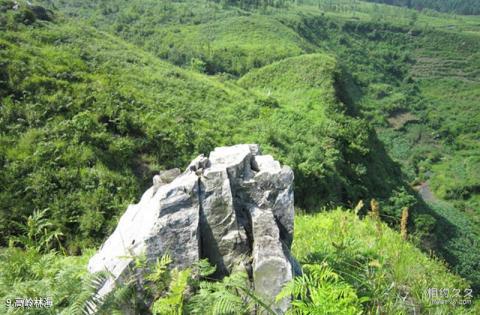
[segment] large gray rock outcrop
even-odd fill
[[[100,296],[107,294],[130,273],[134,257],[142,254],[152,260],[168,253],[172,258],[174,265],[181,268],[190,266],[199,259],[206,258],[217,267],[216,277],[220,278],[238,269],[243,269],[250,273],[255,290],[269,302],[278,314],[284,314],[290,302],[286,300],[274,303],[275,296],[279,293],[283,285],[292,279],[294,273],[290,253],[293,231],[294,208],[293,203],[293,172],[288,166],[282,166],[269,155],[261,155],[258,145],[244,145],[216,148],[207,159],[202,155],[193,160],[183,174],[168,172],[169,176],[158,175],[154,177],[154,185],[145,192],[138,204],[129,206],[114,232],[89,262],[89,272],[108,271],[112,275],[99,292]],[[174,180],[172,174],[178,175]]]

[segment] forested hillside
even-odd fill
[[[406,291],[415,297],[409,302],[422,311],[432,307],[424,295],[430,286],[454,283],[463,289],[470,287],[478,294],[480,275],[480,17],[413,10],[425,8],[464,14],[479,14],[475,1],[426,1],[392,2],[412,9],[354,1],[126,1],[122,0],[92,1],[56,0],[28,2],[0,0],[0,247],[0,297],[28,294],[28,285],[36,292],[51,291],[66,314],[77,311],[90,295],[73,282],[83,277],[86,258],[111,232],[128,204],[136,202],[158,171],[178,167],[184,169],[192,158],[219,146],[240,143],[259,143],[264,151],[292,168],[295,174],[295,198],[298,213],[313,213],[336,207],[353,208],[362,200],[367,206],[357,208],[356,214],[367,221],[337,212],[313,216],[299,215],[294,253],[305,266],[328,264],[332,282],[317,293],[341,297],[336,289],[351,293],[352,300],[345,299],[345,314],[368,313],[379,307],[385,312],[402,312],[407,309],[396,302]],[[323,239],[321,234],[312,239],[316,225],[332,226],[331,220],[343,220],[345,226],[337,239]],[[425,272],[406,275],[409,262],[425,261]],[[352,278],[347,263],[365,269],[361,280]],[[372,233],[379,233],[375,251],[370,253]],[[60,279],[72,287],[55,288],[53,277]],[[306,298],[297,307],[320,307]],[[386,225],[386,236],[379,232],[379,217]],[[392,243],[407,249],[392,255]],[[451,314],[452,307],[436,308],[440,314]],[[376,203],[380,212],[377,217],[370,215]],[[395,234],[401,227],[407,241]],[[406,208],[409,219],[401,221]],[[473,307],[460,311],[476,313]],[[7,286],[16,282],[13,292]],[[71,264],[63,274],[61,269]]]
[[[414,9],[418,10],[427,9],[431,9],[436,10],[442,12],[446,12],[462,14],[469,15],[476,15],[480,14],[480,9],[478,1],[474,0],[407,0],[365,0],[365,1],[381,3],[392,5],[403,6]]]

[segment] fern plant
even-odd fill
[[[187,269],[179,271],[176,267],[171,273],[171,280],[169,289],[166,295],[156,300],[153,305],[151,309],[153,314],[166,315],[182,315],[184,307],[184,295],[188,285],[190,274],[191,276],[191,270]]]
[[[216,282],[202,281],[200,283],[198,292],[190,299],[188,307],[188,314],[197,314],[226,315],[249,314],[256,311],[260,314],[266,314],[275,315],[275,313],[252,289],[248,284],[248,278],[245,272],[237,272],[226,277],[221,281]]]
[[[140,314],[149,313],[148,306],[148,301],[153,300],[155,295],[167,288],[170,281],[167,275],[167,266],[172,262],[168,255],[164,256],[156,261],[152,268],[149,268],[145,255],[138,255],[134,260],[130,268],[129,274],[122,279],[122,284],[117,284],[114,290],[101,297],[97,293],[109,279],[112,275],[105,272],[96,273],[92,275],[88,274],[83,277],[83,283],[78,294],[72,296],[69,306],[61,314],[85,315],[94,314],[123,314],[127,313]],[[156,287],[159,283],[163,283],[163,286]]]
[[[14,300],[18,298],[50,297],[53,303],[52,308],[26,308],[20,310],[22,314],[31,315],[66,314],[70,315],[83,314],[85,302],[92,296],[93,292],[88,273],[85,267],[88,255],[73,257],[66,257],[54,252],[42,254],[33,248],[23,249],[12,247],[0,249],[0,301]],[[4,303],[0,303],[0,314],[18,314],[19,309],[5,307]]]
[[[287,314],[309,315],[324,314],[330,314],[334,315],[341,314],[348,315],[361,314],[362,310],[361,303],[366,301],[357,297],[355,289],[346,283],[325,263],[321,264],[309,265],[304,265],[304,272],[302,276],[297,277],[291,282],[284,287],[275,300],[279,301],[287,297],[293,296],[292,307]]]
[[[43,254],[32,248],[25,249],[10,247],[5,249],[0,249],[0,300],[13,300],[17,297],[50,297],[54,303],[52,309],[25,309],[25,314],[31,315],[58,314],[78,315],[97,314],[101,315],[122,314],[151,314],[172,315],[195,314],[223,315],[232,314],[249,314],[255,311],[259,314],[276,314],[252,291],[246,273],[235,273],[221,281],[216,281],[210,277],[217,269],[205,260],[201,260],[189,269],[182,270],[169,268],[172,262],[170,256],[163,256],[150,266],[146,257],[140,256],[136,258],[130,267],[129,276],[122,277],[122,284],[117,284],[116,289],[100,298],[98,292],[112,276],[107,273],[89,274],[85,268],[90,254],[77,257],[67,257],[54,252]],[[0,314],[15,314],[14,308],[7,309],[4,305],[0,305]]]
[[[63,310],[61,314],[81,315],[88,314],[93,314],[102,308],[98,306],[102,304],[102,299],[99,298],[97,294],[98,291],[103,285],[107,279],[107,275],[104,273],[98,273],[96,274],[86,274],[83,278],[80,284],[81,288],[77,294],[72,297],[71,302],[69,306]]]
[[[13,242],[18,244],[28,249],[34,249],[40,252],[46,252],[56,247],[64,251],[60,239],[64,234],[49,221],[46,215],[49,209],[48,208],[41,211],[36,210],[30,215],[28,217],[24,217],[25,223],[20,223],[14,222],[15,226],[19,229],[21,234],[12,238]]]

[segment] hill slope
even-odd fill
[[[480,15],[480,9],[476,0],[462,0],[458,1],[452,0],[363,0],[371,2],[383,3],[392,5],[403,6],[419,10],[426,9],[431,9],[436,10],[442,12],[447,12],[470,15]]]
[[[310,294],[302,299],[294,299],[294,309],[301,314],[350,314],[383,312],[389,314],[400,314],[414,312],[434,314],[477,314],[479,305],[468,298],[463,299],[469,286],[463,279],[450,273],[441,262],[428,257],[402,238],[398,233],[369,217],[361,220],[353,213],[342,209],[337,209],[329,212],[323,212],[313,215],[297,215],[295,221],[295,233],[293,247],[294,254],[304,268],[304,276],[297,278],[296,289],[309,290]],[[13,299],[19,296],[50,296],[55,302],[52,308],[40,310],[32,308],[25,309],[23,314],[82,314],[85,302],[93,294],[85,267],[92,251],[86,252],[83,256],[69,257],[53,254],[41,255],[33,250],[22,251],[16,248],[0,249],[0,299]],[[189,312],[200,305],[207,306],[226,294],[221,284],[215,286],[203,282],[203,290],[193,293],[177,282],[176,290],[184,300],[177,300],[173,294],[168,307]],[[459,290],[460,298],[448,298],[449,304],[435,304],[431,301],[443,301],[438,297],[429,298],[429,290],[433,288],[448,288]],[[117,303],[127,301],[132,308],[136,300],[129,295],[129,288],[125,287],[116,294]],[[13,308],[7,308],[3,302],[0,306],[1,314],[13,314]],[[467,308],[451,303],[461,303],[465,300],[475,303],[473,308]],[[104,311],[106,315],[119,305],[109,302],[112,308]],[[198,285],[198,279],[189,279],[191,286]],[[232,281],[229,286],[239,285]],[[211,293],[207,294],[205,288],[209,288]],[[236,311],[235,314],[249,314]],[[188,314],[206,314],[196,312]],[[241,309],[246,309],[242,302]]]
[[[283,155],[288,152],[285,162],[297,169],[296,178],[298,204],[305,208],[315,208],[321,200],[339,203],[358,200],[367,196],[384,199],[394,196],[406,188],[397,180],[400,175],[399,168],[389,159],[371,127],[357,115],[358,109],[351,101],[351,83],[334,58],[323,54],[313,54],[289,58],[249,72],[238,81],[239,85],[268,98],[281,109],[272,113],[270,120],[272,142],[277,144],[273,150],[278,154]],[[398,209],[390,209],[387,214],[396,218]],[[292,123],[284,119],[287,114],[294,119]],[[375,192],[375,187],[383,186],[381,191]],[[285,132],[285,126],[289,126],[290,132]],[[307,161],[318,161],[315,165]]]
[[[156,170],[183,166],[194,156],[220,145],[247,142],[258,143],[285,163],[292,166],[298,179],[297,200],[302,207],[311,208],[330,203],[346,203],[375,196],[386,200],[405,189],[399,171],[384,152],[373,130],[364,119],[353,116],[338,96],[348,99],[345,80],[334,58],[322,55],[301,57],[298,61],[314,58],[320,62],[309,66],[324,82],[320,85],[316,74],[305,79],[310,88],[310,104],[302,102],[301,107],[313,107],[308,111],[293,108],[285,94],[278,101],[255,90],[248,91],[229,79],[210,77],[171,65],[114,36],[73,21],[48,22],[39,20],[28,25],[15,21],[19,11],[7,10],[3,15],[8,22],[0,36],[3,73],[0,150],[2,166],[0,174],[2,180],[0,230],[4,244],[10,236],[28,234],[23,225],[36,220],[49,220],[51,237],[38,247],[47,248],[66,246],[67,253],[76,253],[82,248],[97,244],[113,228],[116,218],[149,182]],[[36,239],[18,239],[20,243],[41,241]],[[395,205],[390,214],[395,216],[399,211]]]
[[[354,290],[359,299],[364,298],[363,309],[364,313],[378,312],[389,314],[401,314],[413,312],[424,314],[476,314],[474,309],[465,309],[452,303],[448,305],[435,305],[429,295],[429,288],[455,288],[464,291],[468,286],[461,278],[448,273],[446,268],[441,262],[426,256],[411,244],[402,240],[400,235],[369,216],[362,220],[353,213],[338,209],[333,211],[304,216],[298,216],[295,222],[295,235],[292,249],[295,256],[303,265],[326,266],[339,275],[341,280]],[[320,308],[318,314],[328,312],[328,307],[334,308],[342,304],[340,300]],[[325,280],[324,288],[315,288],[325,295],[329,284]],[[332,312],[349,314],[338,309]],[[321,303],[317,301],[319,308]]]
[[[360,199],[380,198],[383,219],[393,225],[398,224],[401,208],[410,207],[409,231],[415,231],[415,242],[427,250],[432,249],[478,289],[479,222],[478,159],[479,71],[478,56],[480,32],[478,18],[459,16],[351,1],[331,2],[302,1],[307,5],[244,7],[237,1],[222,2],[212,1],[42,1],[52,12],[21,3],[17,10],[13,1],[0,1],[0,166],[0,242],[14,241],[17,245],[49,250],[53,247],[73,254],[95,245],[111,230],[120,211],[137,198],[156,170],[184,165],[194,155],[211,150],[214,146],[254,141],[294,169],[297,181],[296,192],[298,206],[313,211],[324,205],[354,204]],[[423,204],[403,180],[433,188],[433,197],[446,199],[450,204]]]

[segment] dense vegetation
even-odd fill
[[[303,266],[305,273],[282,291],[278,298],[293,293],[298,297],[293,303],[292,314],[375,314],[379,312],[389,314],[407,314],[414,310],[418,313],[445,314],[478,314],[478,303],[472,308],[465,308],[460,305],[432,305],[428,295],[428,288],[455,288],[464,291],[468,286],[464,279],[449,273],[442,262],[427,257],[411,244],[403,240],[400,234],[369,216],[362,220],[352,212],[338,209],[333,211],[312,215],[297,216],[293,251]],[[148,281],[148,286],[142,288],[143,298],[135,294],[137,279],[133,276],[124,286],[108,296],[99,310],[100,314],[111,314],[126,308],[135,313],[173,314],[248,314],[251,309],[260,309],[266,314],[272,314],[268,308],[247,284],[244,273],[235,273],[219,282],[210,282],[209,275],[216,269],[204,261],[187,270],[167,269],[170,259],[166,256],[149,266],[149,272],[143,275]],[[102,283],[102,275],[86,275],[86,263],[92,252],[88,251],[83,256],[67,257],[50,253],[43,256],[33,249],[23,250],[11,247],[2,251],[0,258],[0,299],[13,299],[20,296],[49,296],[56,302],[53,308],[45,310],[26,309],[22,314],[80,314],[100,303],[94,297],[95,288]],[[139,256],[134,268],[145,268],[145,260]],[[15,314],[2,303],[0,307],[1,314]],[[155,301],[148,306],[143,303],[147,294]]]
[[[353,291],[353,298],[346,294],[344,298],[352,304],[361,303],[363,312],[367,314],[407,314],[414,311],[420,314],[466,314],[470,311],[474,314],[476,310],[463,310],[456,306],[436,307],[432,305],[428,295],[428,287],[450,287],[465,288],[466,283],[459,277],[446,273],[446,268],[440,261],[426,257],[411,244],[403,240],[399,233],[392,231],[385,224],[380,224],[373,215],[361,220],[352,212],[346,212],[339,209],[335,211],[311,215],[297,217],[293,249],[294,254],[304,266],[323,266],[337,275],[336,289],[340,289],[343,285]],[[310,314],[352,314],[356,312],[345,312],[346,306],[336,310],[341,301],[327,306],[320,300],[310,302],[329,309],[321,308]],[[321,281],[322,287],[309,289],[313,290],[324,290],[323,294],[331,294],[336,291]]]
[[[400,6],[405,6],[409,8],[420,10],[425,9],[431,9],[443,12],[449,12],[468,15],[476,15],[480,14],[480,8],[477,0],[410,0],[365,0],[365,1],[382,3]]]
[[[294,169],[296,205],[312,213],[322,207],[351,206],[362,200],[379,199],[382,219],[392,227],[399,227],[402,208],[409,207],[409,241],[447,261],[449,269],[465,277],[477,293],[480,288],[480,144],[480,18],[459,16],[353,1],[80,1],[38,1],[32,5],[22,2],[0,0],[0,247],[0,264],[16,271],[0,274],[0,284],[19,283],[12,292],[29,296],[44,289],[53,294],[67,315],[75,300],[84,302],[88,295],[77,286],[67,298],[68,287],[54,288],[54,279],[72,284],[85,276],[83,268],[90,249],[98,245],[113,228],[128,203],[135,202],[158,170],[185,166],[191,158],[216,146],[252,141]],[[463,281],[447,273],[439,260],[428,260],[389,230],[380,240],[375,258],[368,252],[378,224],[337,213],[298,219],[296,254],[304,264],[309,284],[317,285],[317,276],[327,280],[316,297],[343,295],[346,313],[379,308],[394,312],[404,310],[392,297],[402,295],[403,284],[414,297],[411,302],[425,310],[429,304],[422,295],[427,278],[440,285],[450,280],[466,287]],[[331,230],[324,235],[310,230],[333,219],[345,221],[349,229]],[[348,276],[347,262],[366,269],[360,282]],[[311,263],[299,246],[320,250],[322,259]],[[328,307],[316,304],[313,295],[296,303],[296,307]],[[405,275],[406,263],[413,263],[426,274]],[[327,235],[342,237],[333,241],[346,251],[332,251]],[[394,244],[408,253],[400,260],[394,257]],[[418,197],[413,188],[425,189],[425,202]],[[395,283],[393,296],[382,295],[391,283]],[[319,240],[317,244],[301,239],[309,235]],[[206,300],[217,289],[205,288]],[[1,287],[0,297],[7,296],[8,288]],[[84,256],[64,257],[57,253]],[[435,1],[439,5],[452,1]],[[418,262],[427,264],[422,270]]]
[[[2,211],[0,229],[5,243],[9,236],[21,233],[16,225],[28,221],[34,209],[48,218],[67,253],[77,253],[80,248],[96,245],[112,228],[120,209],[133,202],[158,168],[183,167],[199,152],[208,153],[214,146],[242,142],[256,142],[294,168],[298,179],[297,199],[300,206],[310,208],[329,203],[346,203],[369,197],[394,198],[408,189],[402,181],[400,170],[386,155],[373,130],[366,121],[355,116],[355,107],[350,103],[348,81],[333,58],[323,55],[312,55],[284,61],[294,71],[301,64],[310,71],[316,69],[304,84],[298,79],[298,88],[290,95],[305,94],[300,107],[290,103],[288,98],[263,94],[249,86],[248,76],[242,82],[248,89],[243,89],[228,79],[209,78],[191,70],[177,68],[114,37],[87,27],[80,32],[81,24],[71,23],[67,26],[60,22],[28,26],[20,24],[6,25],[7,32],[2,34],[5,75],[5,92],[2,109],[2,183],[9,183],[2,191]],[[310,63],[311,59],[319,61],[316,65]],[[346,99],[342,104],[338,96]],[[18,222],[11,226],[5,222]],[[408,203],[416,202],[407,198]]]

